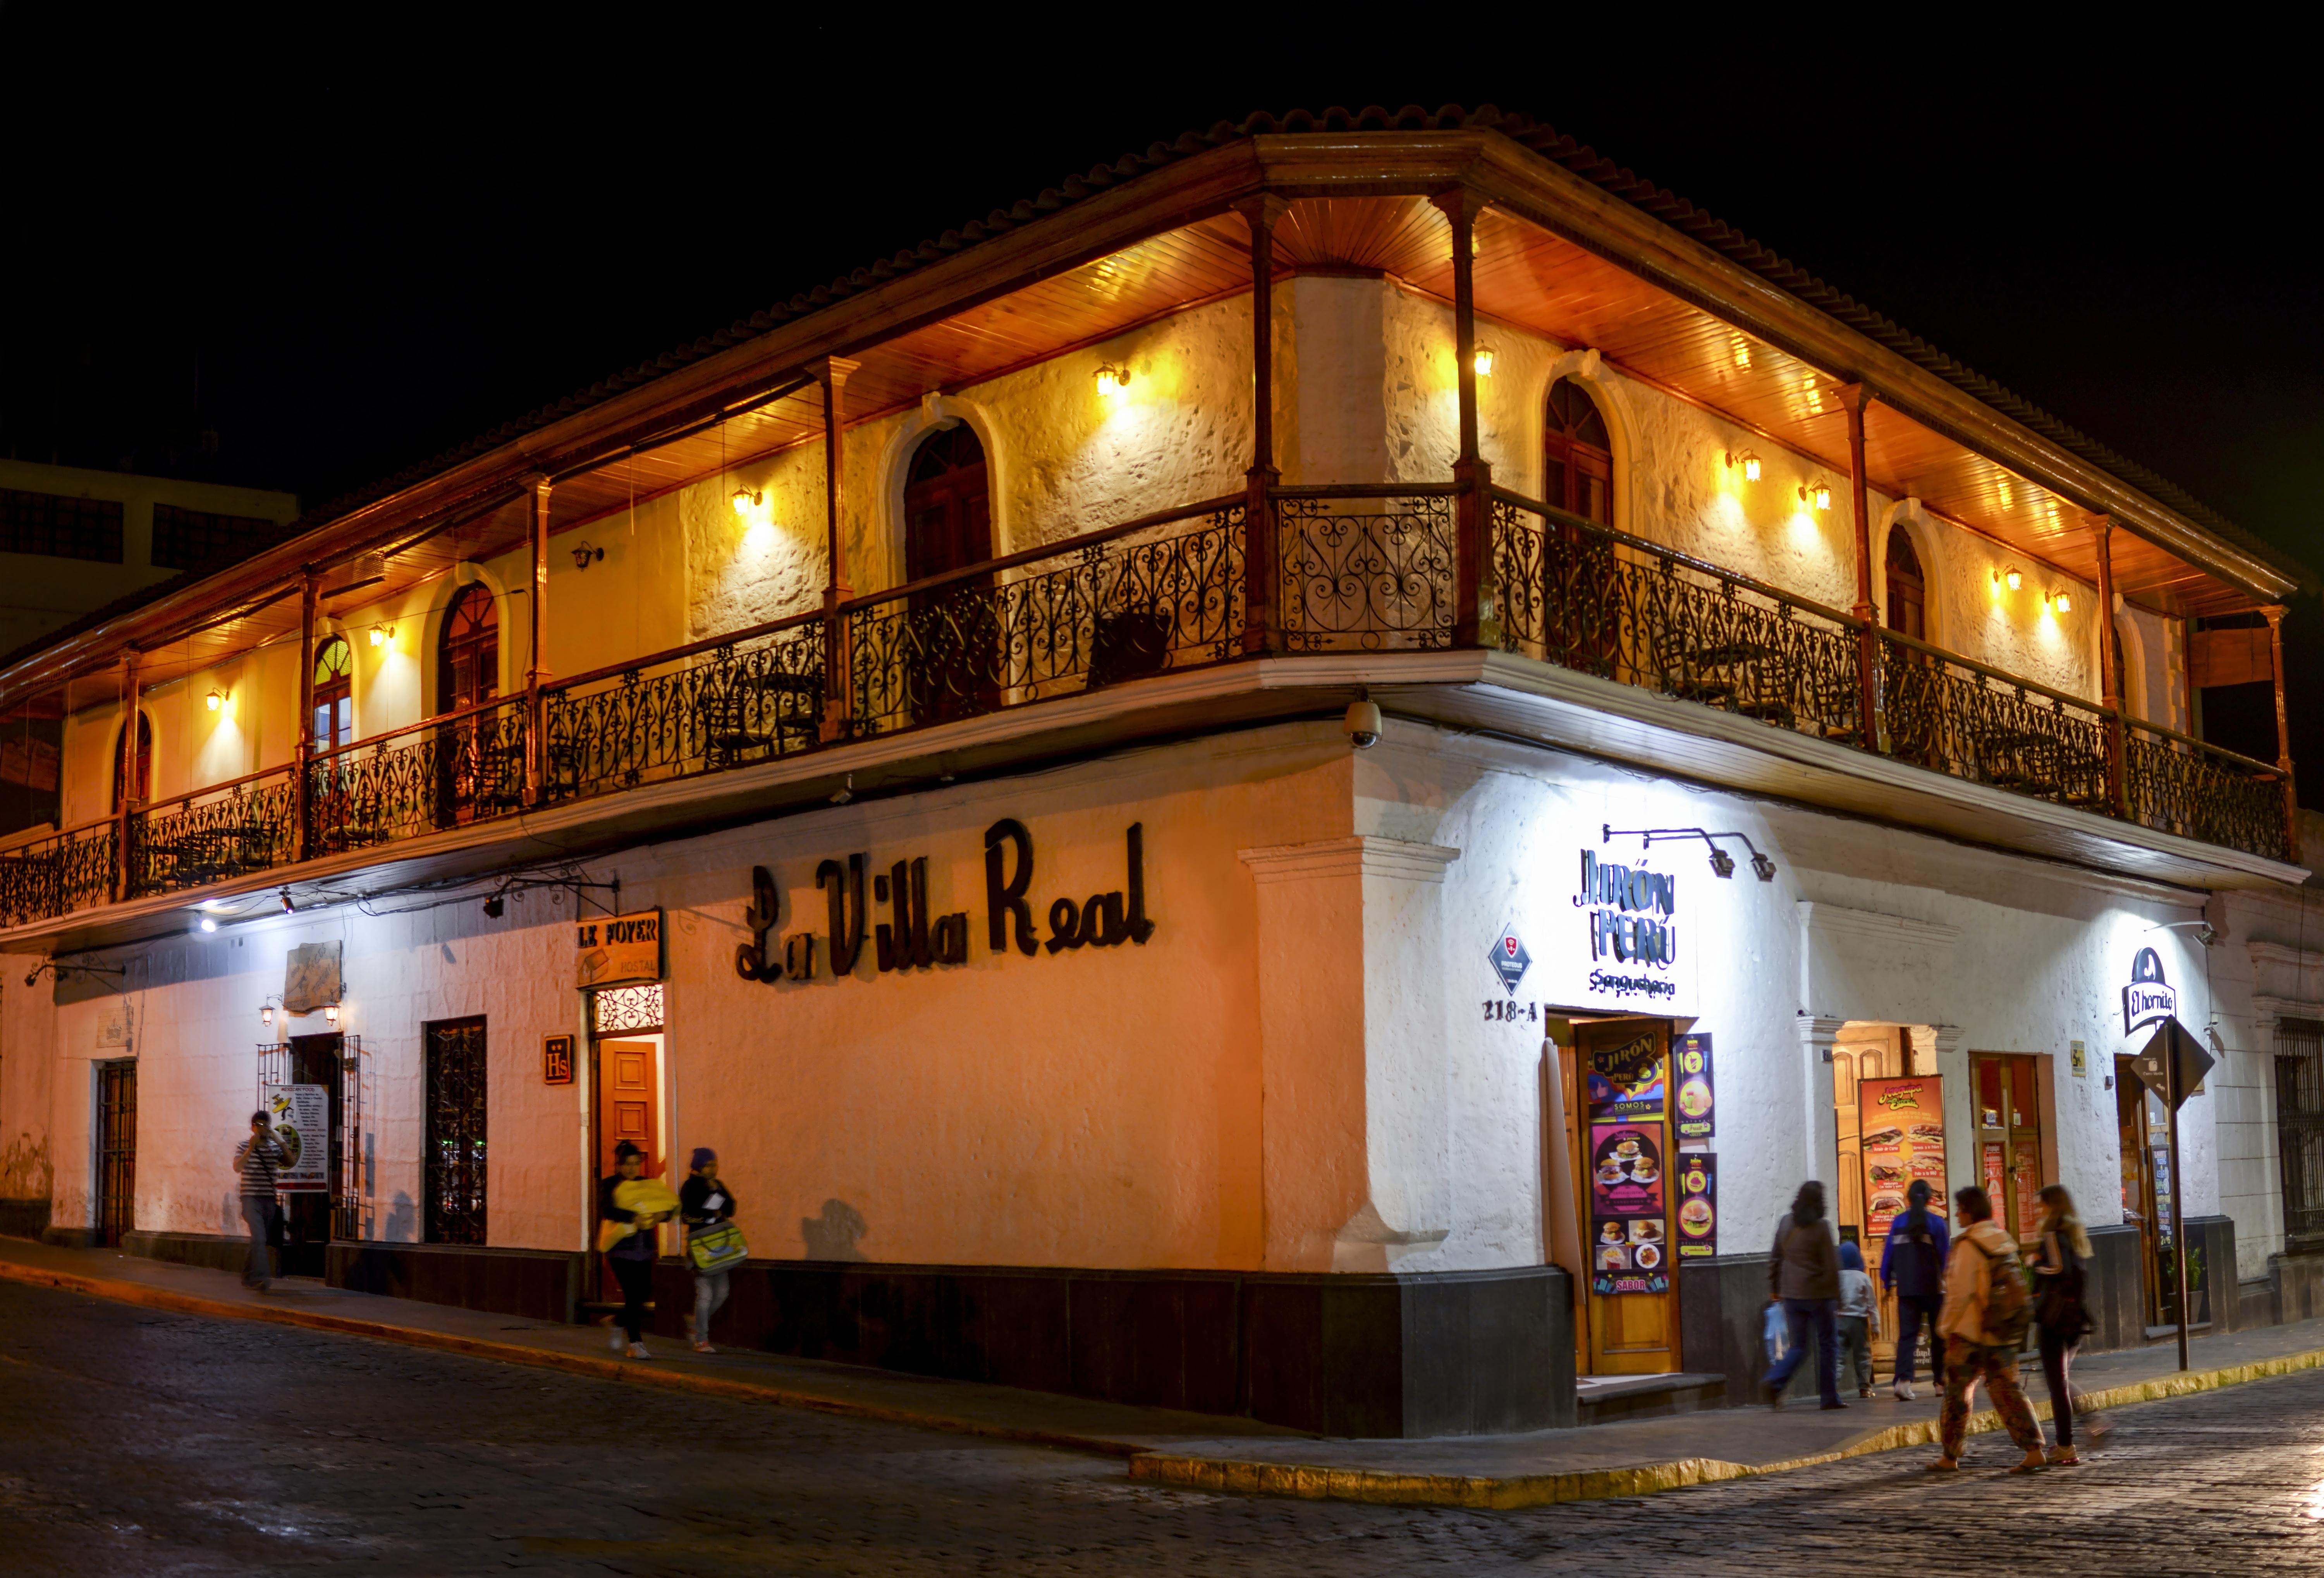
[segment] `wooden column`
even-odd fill
[[[2269,624],[2278,752],[2277,764],[2281,772],[2286,823],[2288,858],[2296,863],[2301,859],[2301,853],[2293,765],[2290,751],[2282,631],[2282,621],[2288,609],[2282,605],[2271,605],[2261,610]]]
[[[825,631],[825,714],[820,733],[825,743],[843,739],[852,712],[852,667],[840,605],[852,597],[842,537],[844,494],[844,391],[846,380],[861,363],[835,356],[824,359],[813,371],[823,390],[826,494],[826,583],[824,595]]]
[[[115,810],[117,819],[114,871],[114,900],[120,903],[130,896],[130,877],[134,823],[133,809],[139,802],[135,774],[140,691],[138,674],[140,653],[133,647],[123,653],[121,704],[123,725],[119,761],[120,799]]]
[[[314,736],[314,681],[318,628],[319,574],[310,567],[302,575],[300,694],[294,784],[294,808],[298,859],[310,859],[316,852],[312,796]]]
[[[1489,468],[1479,453],[1473,268],[1474,221],[1486,204],[1481,195],[1463,188],[1431,198],[1451,221],[1459,433],[1454,477],[1461,489],[1455,501],[1454,645],[1465,647],[1479,644],[1480,611],[1484,596],[1490,480]]]
[[[1881,647],[1873,588],[1868,492],[1866,471],[1865,416],[1871,394],[1862,384],[1849,384],[1840,390],[1846,416],[1849,453],[1850,498],[1856,566],[1856,601],[1850,612],[1861,622],[1858,638],[1858,672],[1860,744],[1868,750],[1882,750],[1880,665]]]
[[[1251,464],[1248,469],[1244,543],[1245,617],[1243,651],[1255,654],[1276,647],[1275,590],[1277,537],[1268,491],[1280,482],[1274,441],[1273,328],[1272,287],[1274,225],[1289,206],[1284,199],[1262,192],[1234,205],[1249,223],[1252,301],[1253,432]]]
[[[2106,712],[2107,803],[2113,816],[2127,820],[2126,731],[2123,700],[2117,682],[2117,637],[2114,618],[2114,589],[2110,558],[2111,518],[2105,514],[2094,514],[2088,518],[2094,539],[2098,583],[2098,658],[2101,672],[2098,693]]]
[[[548,632],[549,549],[552,482],[545,474],[533,477],[531,528],[532,577],[530,614],[530,661],[527,677],[524,765],[524,803],[537,804],[541,798],[546,772],[545,683],[549,674],[545,659],[545,644]]]

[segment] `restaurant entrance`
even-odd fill
[[[1890,1223],[1908,1207],[1908,1190],[1915,1179],[1929,1184],[1931,1211],[1942,1217],[1950,1213],[1941,1083],[1936,1070],[1932,1032],[1926,1027],[1854,1022],[1844,1025],[1831,1052],[1837,1159],[1832,1206],[1837,1235],[1858,1244],[1877,1290]],[[1876,1373],[1894,1374],[1897,1308],[1894,1294],[1879,1290],[1877,1330],[1871,1344]]]
[[[592,1123],[592,1212],[595,1208],[595,1181],[613,1174],[615,1149],[626,1140],[645,1154],[643,1175],[669,1181],[663,1099],[662,986],[651,985],[600,989],[591,994],[592,1055],[589,1061]],[[593,1249],[587,1285],[597,1289],[592,1307],[619,1307],[620,1290],[602,1255]]]
[[[1576,1362],[1581,1373],[1598,1376],[1668,1373],[1679,1371],[1679,1322],[1670,1243],[1672,1129],[1668,1100],[1672,1023],[1664,1019],[1623,1018],[1578,1023],[1575,1057],[1562,1060],[1565,1145],[1589,1281],[1576,1291]]]
[[[2149,1328],[2175,1324],[2178,1318],[2177,1283],[2173,1256],[2176,1238],[2176,1202],[2170,1165],[2168,1116],[2161,1098],[2147,1088],[2135,1074],[2130,1057],[2116,1058],[2116,1083],[2121,1176],[2121,1205],[2125,1222],[2137,1225],[2140,1234],[2139,1262],[2144,1288],[2144,1317]]]

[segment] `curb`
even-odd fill
[[[1419,1474],[1147,1452],[1130,1456],[1128,1467],[1131,1479],[1212,1491],[1397,1505],[1503,1510],[1575,1501],[1633,1497],[1709,1483],[1771,1475],[1911,1446],[1937,1445],[1940,1422],[1932,1418],[1888,1427],[1828,1452],[1749,1465],[1710,1458],[1687,1458],[1620,1468],[1505,1477]],[[2083,1412],[2095,1413],[2324,1368],[2324,1348],[2203,1371],[2172,1374],[2077,1394]],[[1967,1428],[1973,1436],[2000,1429],[1997,1413],[1984,1408],[1970,1415]],[[2038,1419],[2051,1418],[2047,1399],[2032,1403]]]
[[[820,1413],[1120,1458],[1132,1457],[1147,1449],[1133,1443],[1070,1432],[996,1425],[975,1419],[836,1398],[760,1383],[641,1366],[634,1362],[558,1352],[307,1310],[239,1305],[143,1284],[29,1266],[0,1258],[0,1278],[138,1306],[187,1314],[270,1323],[357,1336],[611,1381],[735,1399],[768,1403]]]

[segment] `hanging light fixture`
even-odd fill
[[[262,1005],[261,1014],[262,1026],[271,1029],[273,1023],[273,1007],[270,1005]]]
[[[737,515],[746,517],[762,503],[762,491],[746,488],[738,488],[732,496],[733,508]]]
[[[1819,512],[1829,512],[1831,503],[1831,491],[1828,481],[1819,479],[1813,482],[1801,486],[1798,490],[1798,495],[1802,502]]]
[[[370,644],[375,648],[385,647],[392,643],[395,634],[394,627],[383,624],[374,624],[369,632]]]
[[[339,1006],[335,1003],[325,1005],[324,1014],[327,1023],[334,1025],[338,1023],[340,1016]]]
[[[220,711],[224,704],[225,697],[219,690],[213,688],[207,693],[206,704],[208,710],[214,712]]]
[[[1762,477],[1762,459],[1752,450],[1729,451],[1725,454],[1725,463],[1729,469],[1741,469],[1746,481],[1757,482]]]
[[[2055,611],[2061,614],[2070,612],[2073,605],[2070,593],[2063,590],[2056,592],[2051,601]]]
[[[1473,356],[1473,368],[1476,378],[1489,379],[1492,376],[1496,353],[1494,348],[1489,344],[1480,344],[1475,349]]]
[[[1109,363],[1100,366],[1095,372],[1094,380],[1097,390],[1102,396],[1115,397],[1125,391],[1132,375],[1127,367]]]

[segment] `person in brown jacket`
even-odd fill
[[[1836,1314],[1840,1290],[1837,1241],[1826,1218],[1823,1184],[1811,1179],[1801,1186],[1791,1210],[1777,1232],[1769,1273],[1770,1298],[1781,1303],[1788,1326],[1788,1347],[1784,1355],[1763,1379],[1762,1385],[1770,1408],[1780,1408],[1784,1388],[1805,1356],[1811,1327],[1815,1340],[1819,1391],[1824,1410],[1847,1407],[1838,1395]]]

